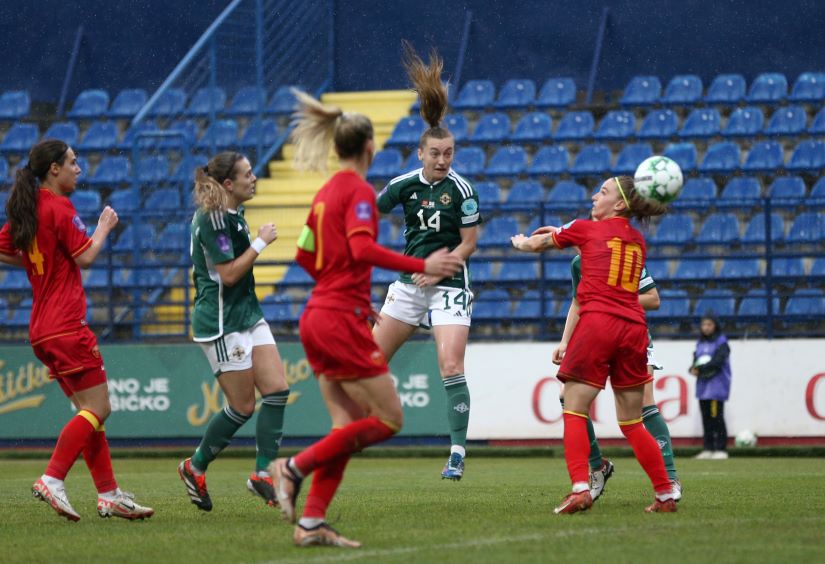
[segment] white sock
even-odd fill
[[[303,479],[304,475],[299,471],[293,460],[293,458],[289,458],[287,462],[288,467],[292,470],[292,471],[299,479]]]
[[[64,489],[64,481],[44,474],[41,476],[41,479],[46,485],[49,489]]]
[[[98,497],[108,501],[114,501],[121,493],[120,489],[116,488],[115,490],[107,491],[108,492],[99,493]]]
[[[458,445],[452,445],[451,448],[450,453],[456,453],[460,454],[463,459],[466,455],[465,447]]]
[[[261,471],[257,471],[256,474],[257,476],[262,478],[271,477],[271,476],[268,471],[263,470],[259,470]]]
[[[589,484],[586,482],[577,482],[573,484],[572,488],[572,492],[574,493],[578,493],[586,491],[589,491]]]
[[[322,518],[308,518],[302,517],[299,521],[299,525],[306,529],[311,529],[316,527],[320,525],[326,521]]]

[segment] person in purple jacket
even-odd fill
[[[696,396],[699,400],[704,430],[704,448],[695,458],[722,460],[728,458],[727,448],[727,432],[724,416],[724,404],[729,397],[732,375],[730,363],[730,350],[726,336],[722,333],[720,324],[712,313],[706,313],[701,320],[700,329],[701,333],[693,357],[693,364],[688,372],[697,377]]]

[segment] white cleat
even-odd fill
[[[671,480],[673,499],[674,501],[679,502],[682,497],[682,488],[680,480]]]
[[[69,502],[64,487],[53,488],[49,488],[41,478],[36,481],[32,487],[32,493],[34,497],[47,503],[60,515],[72,521],[80,521],[80,515],[74,510]]]
[[[153,509],[148,507],[144,507],[134,502],[134,495],[119,491],[113,500],[102,497],[98,497],[97,511],[100,517],[108,518],[113,516],[131,520],[150,518],[154,513]]]

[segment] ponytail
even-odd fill
[[[236,167],[237,163],[246,157],[241,153],[232,151],[224,151],[211,158],[207,165],[197,168],[194,173],[195,181],[193,192],[193,196],[197,207],[204,212],[218,211],[223,212],[229,208],[229,196],[222,183],[227,179],[234,180],[237,173]]]
[[[629,176],[619,176],[614,178],[614,182],[618,183],[617,187],[621,198],[626,204],[626,210],[622,215],[636,219],[643,223],[648,223],[651,217],[663,215],[667,212],[667,206],[654,200],[642,197],[636,189],[633,177]]]
[[[404,52],[402,62],[408,78],[414,90],[418,93],[420,104],[420,115],[429,127],[425,130],[420,139],[419,147],[423,149],[428,138],[444,139],[453,136],[448,130],[440,125],[446,113],[448,105],[448,88],[441,80],[441,74],[443,70],[443,60],[434,48],[430,51],[429,64],[425,64],[408,41],[402,40],[402,47]]]

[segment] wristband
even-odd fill
[[[251,243],[251,247],[255,250],[257,254],[261,254],[261,253],[267,245],[267,244],[262,238],[258,237]]]

